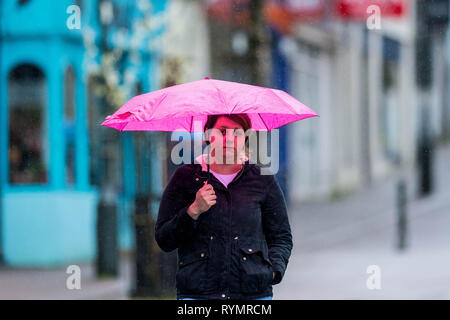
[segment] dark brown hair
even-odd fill
[[[226,117],[242,126],[242,127],[245,133],[248,129],[251,129],[251,121],[248,115],[244,113],[240,113],[242,114],[220,114],[208,115],[207,121],[206,122],[204,126],[204,132],[208,130],[213,128],[217,121],[220,117]]]

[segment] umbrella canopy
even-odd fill
[[[174,131],[197,132],[202,131],[208,115],[219,114],[233,114],[246,113],[250,118],[253,130],[260,131],[268,131],[289,123],[311,117],[318,116],[315,112],[284,91],[280,90],[226,81],[205,78],[205,79],[173,86],[134,97],[127,102],[112,115],[106,117],[102,125],[122,131]],[[193,125],[195,121],[201,121],[202,126]]]

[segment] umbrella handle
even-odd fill
[[[209,183],[210,171],[210,167],[209,160],[210,162],[209,152],[208,154],[207,169],[207,174],[208,174],[207,178],[206,183]]]

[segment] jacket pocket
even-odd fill
[[[262,245],[254,245],[250,246],[239,246],[241,273],[241,289],[242,293],[259,293],[267,289],[271,285],[273,276],[272,273],[272,265],[268,257],[268,253]]]
[[[183,293],[202,293],[205,287],[205,282],[207,274],[207,267],[209,256],[209,251],[205,249],[203,250],[197,250],[192,252],[188,252],[180,256],[178,264],[178,271],[176,277],[176,285],[178,290]]]

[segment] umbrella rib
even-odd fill
[[[189,132],[192,132],[193,116],[191,116],[191,121],[190,128]]]
[[[278,95],[275,91],[271,90],[268,91],[280,101],[284,104],[287,105],[290,110],[294,112],[294,114],[300,114],[296,112],[290,104],[285,101],[279,96]]]
[[[270,130],[265,122],[263,118],[262,118],[260,113],[258,113],[258,115],[262,121],[267,130],[269,130],[270,132]]]
[[[226,107],[225,99],[224,98],[221,91],[220,92],[219,88],[216,87],[210,79],[209,82],[217,92],[222,101],[224,107]],[[228,113],[230,113],[229,111]]]
[[[126,122],[124,126],[119,130],[123,132],[125,131],[125,127],[130,123],[128,122]]]
[[[164,92],[157,103],[154,106],[151,110],[150,120],[151,119],[152,119],[156,111],[156,108],[160,106],[163,101],[167,98],[168,94],[165,92]]]

